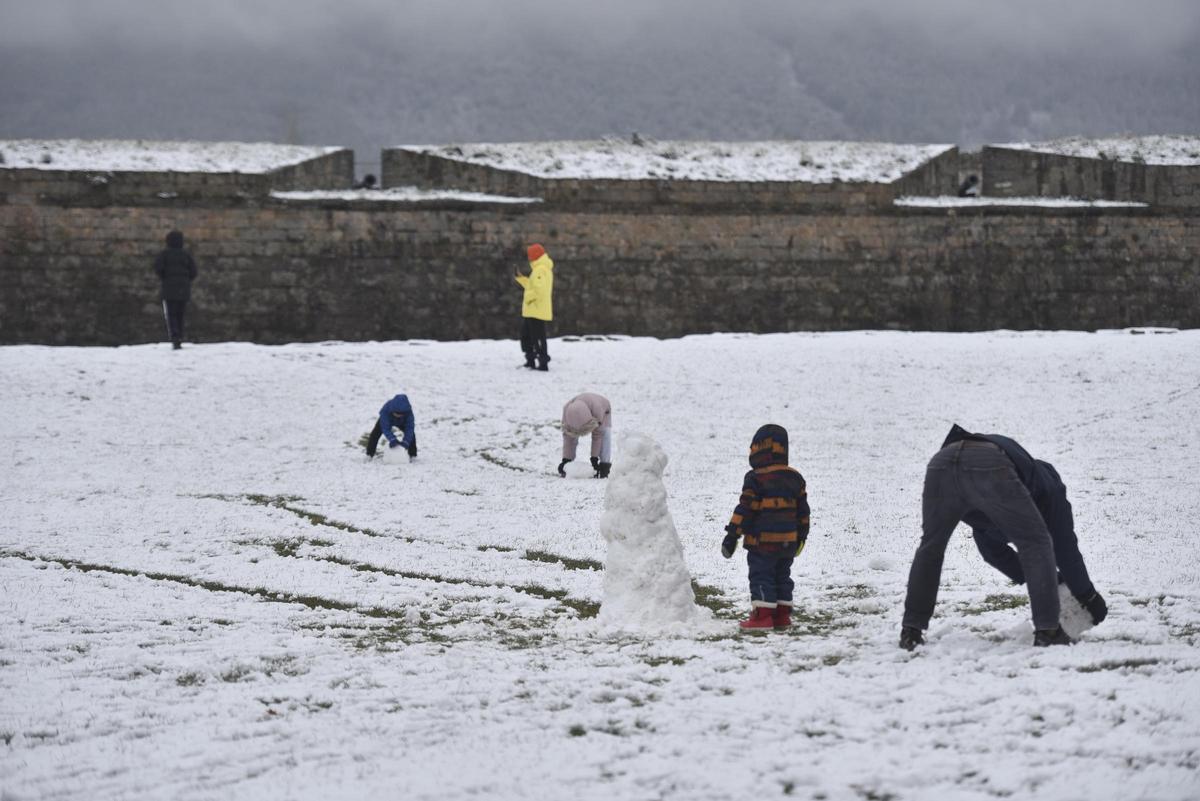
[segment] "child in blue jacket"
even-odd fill
[[[749,458],[752,469],[745,474],[740,498],[728,525],[721,549],[724,558],[731,558],[740,537],[746,550],[752,606],[751,617],[739,623],[740,628],[752,630],[786,630],[791,624],[794,582],[789,575],[793,561],[803,548],[809,532],[809,510],[805,480],[800,473],[788,465],[788,433],[780,425],[768,424],[759,428],[752,441]]]
[[[398,394],[386,403],[380,410],[378,418],[369,436],[366,451],[368,457],[373,457],[376,452],[376,447],[381,436],[387,437],[389,448],[406,447],[410,461],[417,457],[414,414],[409,400],[405,394]],[[400,429],[403,433],[402,439],[397,437],[392,428]]]

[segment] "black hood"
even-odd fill
[[[941,447],[944,448],[956,442],[970,438],[978,438],[977,435],[967,431],[955,422],[946,437]]]
[[[181,231],[173,230],[166,235],[166,243],[167,247],[175,249],[182,249],[184,244],[184,237]]]

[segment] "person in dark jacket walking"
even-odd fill
[[[741,628],[751,630],[784,630],[790,627],[794,585],[790,573],[793,560],[803,549],[809,532],[810,516],[805,479],[800,473],[788,465],[788,434],[782,426],[768,424],[759,428],[753,437],[749,457],[752,469],[745,474],[741,493],[722,542],[721,551],[724,558],[732,558],[740,537],[746,550],[752,608],[751,616],[738,624]]]
[[[180,231],[174,230],[166,234],[166,247],[155,260],[154,269],[161,282],[161,294],[168,335],[173,345],[173,349],[180,349],[184,331],[184,318],[186,306],[190,296],[191,285],[197,275],[197,267],[191,254],[184,249],[184,237]]]
[[[415,422],[412,407],[406,395],[398,393],[381,408],[374,426],[368,437],[366,453],[369,458],[374,457],[379,440],[383,436],[389,441],[389,448],[401,447],[406,448],[410,462],[417,457],[417,446],[415,434]],[[400,429],[402,437],[398,438],[392,428]]]
[[[1070,644],[1072,639],[1061,628],[1058,584],[1061,579],[1097,625],[1107,617],[1107,605],[1093,585],[1078,546],[1071,506],[1066,496],[1066,488],[1054,466],[1034,458],[1014,440],[1003,435],[971,433],[955,424],[928,466],[922,499],[923,535],[911,566],[899,645],[909,651],[921,643],[935,606],[944,552],[953,531],[960,521],[972,527],[976,545],[984,560],[1018,584],[1026,583],[1035,632],[1034,646]]]

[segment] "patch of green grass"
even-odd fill
[[[827,597],[835,599],[860,600],[875,595],[875,590],[868,585],[862,584],[857,584],[848,586],[832,585],[826,585]]]
[[[180,686],[198,686],[204,684],[206,679],[203,673],[193,671],[180,674],[176,679],[176,684]]]
[[[532,561],[560,564],[569,570],[603,570],[604,566],[601,562],[592,559],[567,557],[540,550],[526,550],[522,558]]]
[[[1117,660],[1106,660],[1096,663],[1075,668],[1078,672],[1089,673],[1111,670],[1124,670],[1160,664],[1161,660],[1154,658],[1129,658]]]
[[[95,571],[110,574],[174,583],[214,592],[233,592],[252,596],[268,602],[299,604],[314,609],[353,612],[370,617],[385,618],[403,617],[402,612],[376,607],[366,607],[317,596],[299,595],[257,587],[245,587],[227,584],[221,582],[168,573],[138,570],[61,558],[36,556],[14,551],[0,551],[0,557],[22,558],[28,561],[54,563],[66,568],[87,572]]]
[[[586,728],[578,724],[574,724],[567,730],[570,737],[581,737],[587,734]]]
[[[15,733],[7,731],[0,731],[0,740],[2,740],[6,746],[10,745]]]
[[[652,667],[657,667],[665,664],[669,664],[675,666],[682,666],[695,657],[676,657],[654,656],[647,656],[642,659],[646,664]]]
[[[306,545],[317,547],[329,547],[335,544],[333,541],[316,538],[297,537],[295,538],[283,539],[271,541],[270,545],[277,555],[284,557],[296,557],[300,548]]]
[[[323,526],[339,530],[371,537],[397,539],[414,542],[413,538],[402,536],[384,534],[373,530],[332,519],[326,516],[294,505],[298,501],[304,500],[300,496],[281,495],[271,496],[260,494],[249,493],[237,496],[215,494],[197,496],[200,497],[234,502],[242,501],[257,505],[284,510],[306,520],[315,526]]]
[[[245,679],[254,671],[248,666],[239,664],[217,675],[221,680],[228,683],[236,683]]]
[[[1029,602],[1027,595],[997,594],[992,594],[985,597],[981,603],[977,605],[963,607],[960,613],[970,616],[979,615],[989,612],[1016,609],[1027,606]]]
[[[834,630],[853,626],[853,621],[846,619],[839,619],[833,612],[796,605],[793,609],[791,618],[793,626],[789,630],[790,634],[821,635],[826,634]]]
[[[735,604],[728,600],[719,589],[699,582],[693,579],[691,585],[695,598],[696,603],[711,610],[715,616],[721,618],[732,619],[738,616]]]
[[[532,471],[526,468],[514,464],[498,456],[485,449],[477,451],[477,455],[486,461],[500,467],[517,472],[531,473]]]

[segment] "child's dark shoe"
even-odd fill
[[[1071,645],[1073,642],[1060,625],[1054,629],[1036,630],[1033,645],[1037,647],[1045,647],[1055,645]]]

